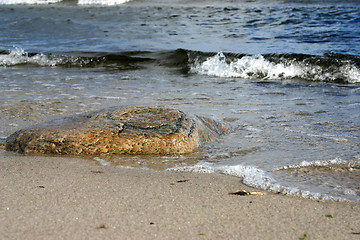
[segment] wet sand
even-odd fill
[[[265,195],[246,196],[230,195],[229,193],[239,190],[258,191],[242,184],[240,178],[218,174],[205,174],[133,169],[100,166],[97,162],[85,159],[36,156],[31,157],[0,151],[0,239],[358,239],[360,235],[360,203],[338,202],[320,202],[265,192]]]

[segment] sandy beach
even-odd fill
[[[338,202],[320,202],[265,192],[265,195],[241,196],[228,194],[237,190],[258,191],[242,184],[240,178],[218,174],[205,174],[119,168],[102,166],[94,161],[78,158],[68,158],[40,156],[24,156],[12,153],[1,152],[0,165],[0,239],[358,239],[360,235],[360,203]]]

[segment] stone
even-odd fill
[[[223,124],[205,117],[201,117],[197,116],[191,117],[181,111],[170,108],[154,106],[143,106],[141,107],[115,107],[78,115],[68,117],[47,122],[24,129],[18,131],[9,136],[6,140],[5,145],[6,150],[22,153],[27,153],[85,155],[120,154],[159,154],[164,155],[189,153],[195,150],[204,143],[210,143],[229,130]]]

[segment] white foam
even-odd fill
[[[247,56],[238,59],[228,60],[222,52],[218,52],[215,56],[207,58],[207,60],[203,62],[197,62],[191,66],[191,71],[195,73],[212,76],[251,79],[261,78],[267,80],[274,80],[290,78],[299,78],[317,81],[332,81],[338,79],[346,79],[347,82],[352,83],[360,82],[360,70],[355,65],[348,63],[341,66],[337,72],[329,72],[325,69],[319,66],[307,64],[307,63],[282,59],[280,63],[270,62],[261,55]]]
[[[201,162],[203,163],[199,163],[193,166],[176,167],[167,169],[167,171],[171,171],[188,172],[207,173],[212,173],[216,172],[216,168],[213,165],[213,164],[205,162]]]
[[[102,99],[117,100],[125,100],[128,98],[117,96],[94,96],[94,98],[98,99]]]
[[[182,171],[204,173],[212,173],[217,172],[238,177],[242,178],[243,183],[249,186],[277,193],[305,198],[315,200],[319,200],[323,201],[330,200],[342,201],[346,201],[345,199],[341,198],[313,192],[301,189],[294,187],[283,186],[280,184],[266,172],[260,169],[253,166],[236,165],[234,166],[216,166],[210,163],[203,162],[195,165],[194,166],[178,167],[167,169],[174,171]]]
[[[336,159],[328,160],[317,160],[309,162],[310,161],[304,161],[298,164],[288,165],[275,169],[273,170],[275,171],[279,170],[296,169],[304,167],[323,167],[336,165],[351,164],[353,163],[343,160],[339,158],[334,158]]]
[[[63,1],[61,0],[0,0],[0,5],[7,5],[24,4],[51,4]]]
[[[267,60],[261,55],[249,56],[245,56],[239,59],[232,61],[228,62],[225,56],[221,51],[214,56],[209,58],[202,63],[198,63],[192,67],[192,71],[198,73],[202,74],[215,76],[220,77],[239,77],[247,79],[262,76],[267,79],[276,79],[286,77],[294,77],[303,75],[303,70],[295,64],[291,64],[287,66],[281,63],[278,64],[272,63]]]
[[[69,56],[46,55],[42,53],[31,55],[23,50],[25,49],[16,47],[7,54],[0,54],[0,66],[12,66],[26,64],[33,64],[35,65],[51,67],[66,64],[70,64],[76,66],[82,66],[87,64],[93,60],[89,59],[82,59],[77,57]]]
[[[81,5],[99,5],[110,6],[123,4],[132,0],[78,0],[78,4]]]
[[[109,166],[110,164],[111,163],[107,161],[98,157],[96,157],[93,159],[97,161],[103,166]]]
[[[340,72],[345,76],[348,78],[348,82],[353,83],[359,83],[360,81],[360,69],[357,68],[353,65],[349,64],[340,68]]]
[[[11,52],[7,55],[0,55],[0,66],[10,66],[22,64],[34,64],[44,66],[54,66],[65,61],[61,58],[49,59],[47,55],[41,54],[37,54],[33,56],[29,56],[27,52],[20,48],[14,48],[16,49],[9,51]]]

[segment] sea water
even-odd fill
[[[360,201],[360,1],[234,0],[230,1],[202,0],[193,1],[183,0],[81,0],[77,1],[45,0],[0,0],[0,140],[3,144],[6,137],[16,130],[48,120],[117,105],[162,105],[176,108],[191,114],[211,117],[229,125],[233,131],[215,143],[204,146],[193,154],[170,156],[137,156],[95,157],[101,164],[128,167],[152,168],[177,171],[216,172],[237,176],[247,185],[274,192],[319,200]]]

